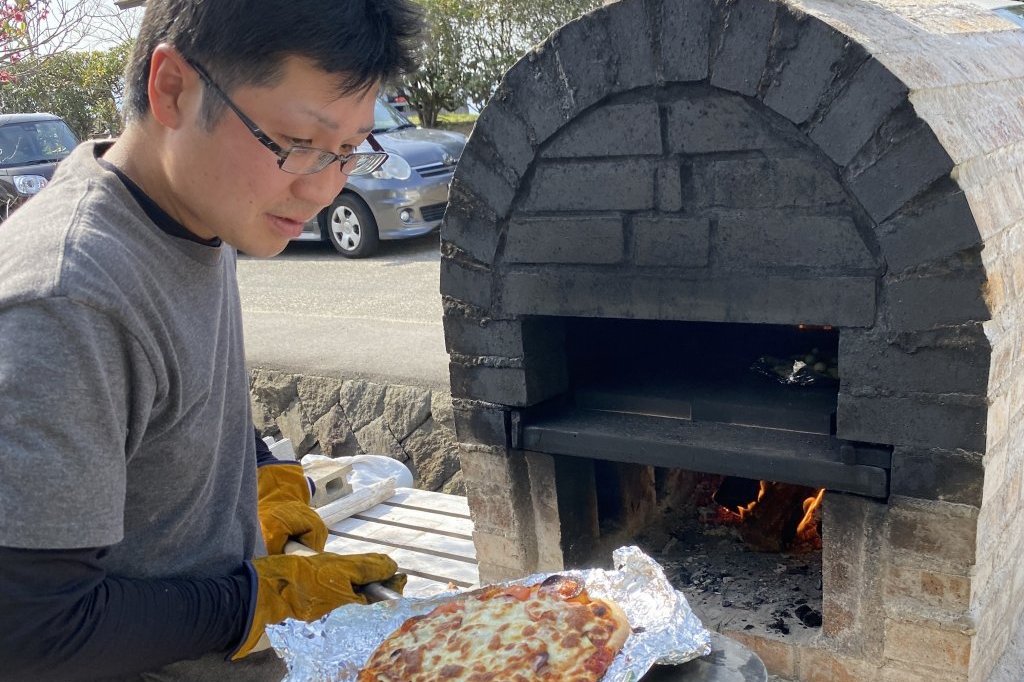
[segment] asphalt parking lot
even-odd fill
[[[356,378],[436,388],[448,387],[448,357],[444,348],[441,301],[439,291],[439,238],[437,232],[420,238],[382,243],[379,252],[370,259],[355,260],[343,258],[327,244],[295,242],[274,259],[257,259],[240,254],[238,268],[248,365],[295,373]]]

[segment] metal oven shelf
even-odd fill
[[[534,410],[515,413],[513,417],[512,442],[514,448],[553,454],[575,456],[687,469],[701,472],[793,483],[880,498],[887,498],[891,452],[889,447],[843,441],[832,435],[668,417],[563,407],[559,410]]]

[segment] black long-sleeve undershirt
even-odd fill
[[[106,549],[38,550],[0,548],[0,661],[4,661],[0,677],[5,680],[58,681],[63,682],[127,675],[159,668],[174,661],[197,658],[211,652],[228,652],[239,643],[245,628],[253,584],[243,564],[234,575],[209,579],[131,579],[107,575],[100,562]]]
[[[241,562],[235,574],[211,579],[135,579],[108,575],[101,563],[106,548],[47,550],[0,547],[0,679],[66,682],[127,675],[154,669],[178,660],[193,659],[212,652],[231,652],[239,643],[248,624],[247,619],[253,597],[251,576]],[[255,430],[258,464],[277,462]]]

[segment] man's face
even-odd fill
[[[239,117],[226,106],[210,131],[204,129],[199,120],[201,97],[185,98],[183,125],[171,134],[167,170],[173,194],[171,212],[195,235],[205,238],[219,237],[249,255],[264,257],[278,254],[301,230],[303,224],[335,199],[347,180],[337,161],[314,175],[295,175],[280,170],[277,156],[257,140]],[[302,59],[289,58],[284,62],[283,77],[272,87],[241,86],[228,93],[233,103],[283,149],[298,145],[321,148],[339,154],[352,153],[372,129],[376,87],[337,98],[336,78]],[[202,81],[197,78],[198,91],[202,91]],[[206,90],[205,97],[218,96]]]

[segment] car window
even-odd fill
[[[379,99],[375,101],[374,122],[374,132],[380,132],[393,129],[398,127],[411,126],[412,124],[394,108]]]
[[[58,161],[66,157],[79,142],[68,126],[61,119],[31,122],[11,123],[0,127],[0,167],[8,167]]]

